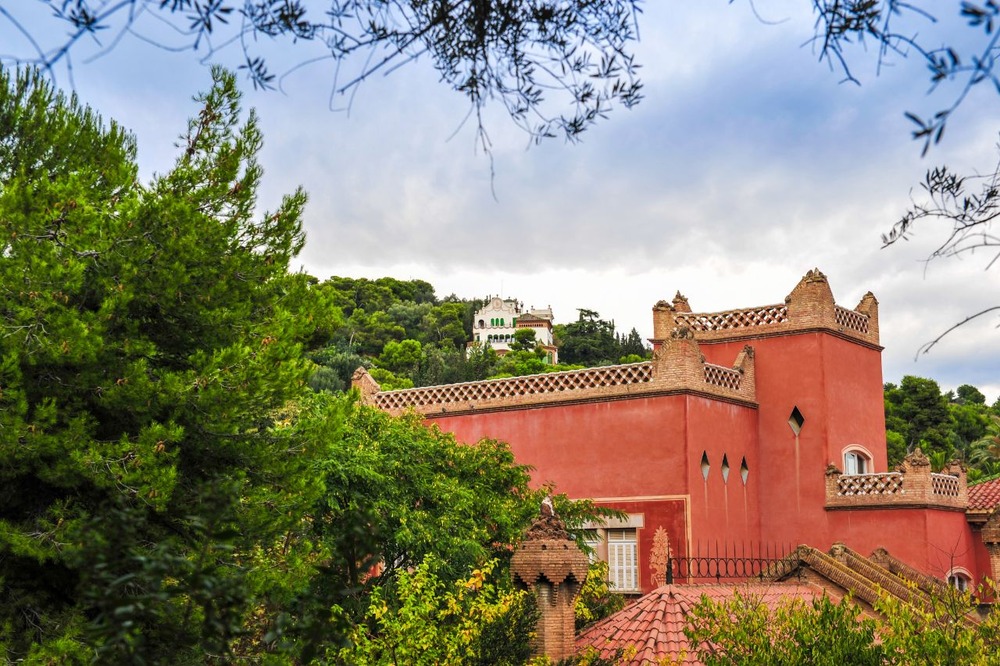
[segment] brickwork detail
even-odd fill
[[[932,494],[954,497],[958,497],[961,491],[958,478],[947,474],[931,473]]]
[[[705,382],[712,385],[730,389],[734,391],[739,391],[741,386],[742,375],[738,370],[721,366],[709,364],[705,364],[704,371]]]
[[[717,313],[702,313],[680,314],[675,315],[674,319],[677,326],[686,326],[695,332],[719,331],[770,325],[787,321],[788,311],[787,306],[783,304],[727,311]]]
[[[877,548],[868,559],[873,563],[888,570],[895,575],[914,584],[925,593],[938,595],[948,589],[947,584],[942,580],[929,575],[922,572],[893,556],[885,548]]]
[[[878,302],[869,292],[853,311],[836,305],[825,275],[813,269],[804,276],[783,303],[714,313],[693,313],[685,297],[678,293],[672,302],[660,301],[653,307],[654,330],[654,360],[649,362],[512,378],[383,392],[363,369],[356,373],[353,384],[361,389],[362,401],[394,414],[412,409],[427,416],[588,400],[612,399],[667,392],[696,392],[756,405],[753,354],[749,347],[741,353],[732,367],[706,364],[698,343],[786,334],[802,331],[824,330],[871,345],[878,345]],[[853,481],[844,497],[865,496],[853,491]],[[940,481],[942,494],[950,482]]]
[[[559,393],[646,383],[652,381],[652,362],[648,362],[502,379],[409,389],[379,393],[374,398],[375,406],[388,411],[402,410],[409,407],[419,408],[428,406],[484,402],[526,396]]]
[[[555,662],[573,655],[575,648],[575,602],[588,572],[589,560],[568,533],[563,523],[553,512],[550,505],[543,504],[541,515],[529,529],[522,544],[511,560],[511,570],[515,585],[519,588],[534,591],[540,613],[533,644],[534,652]]]
[[[835,312],[835,320],[839,326],[864,334],[868,334],[868,326],[869,320],[868,316],[862,314],[836,305],[834,312]]]
[[[821,576],[846,591],[850,591],[856,599],[863,601],[872,607],[886,592],[918,608],[926,609],[930,602],[924,593],[908,584],[890,571],[870,561],[847,548],[842,543],[836,543],[831,549],[829,554],[808,546],[800,546],[787,559],[794,563],[803,563]],[[774,567],[779,574],[775,579],[780,579],[788,576],[787,571],[795,572],[795,568],[790,568],[786,566]]]
[[[932,473],[928,458],[918,448],[905,458],[898,471],[877,474],[845,475],[831,465],[826,474],[826,505],[827,509],[850,507],[923,506],[966,510],[968,506],[968,488],[964,470],[959,466],[952,466],[947,473]]]
[[[751,338],[766,335],[782,335],[799,331],[826,330],[841,336],[875,345],[879,344],[878,321],[878,302],[869,291],[853,310],[836,305],[826,277],[817,268],[808,272],[786,298],[784,303],[712,313],[693,313],[687,300],[679,295],[672,302],[660,301],[653,307],[655,348],[678,326],[690,329],[699,341],[716,341]]]
[[[691,331],[679,327],[656,352],[652,361],[545,374],[383,392],[363,368],[354,375],[354,385],[361,389],[362,401],[395,415],[411,409],[421,414],[432,415],[593,399],[626,397],[674,391],[692,391],[756,404],[753,349],[747,346],[738,354],[733,367],[707,364]]]
[[[837,480],[837,496],[862,496],[904,494],[904,474],[896,472],[889,473],[856,475],[840,475]]]

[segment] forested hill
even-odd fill
[[[311,379],[314,389],[336,391],[348,389],[351,375],[360,366],[366,367],[385,389],[390,389],[468,381],[636,361],[649,357],[651,351],[634,328],[626,335],[616,333],[613,322],[602,320],[597,312],[580,308],[575,322],[554,325],[562,365],[547,365],[542,351],[529,341],[515,343],[516,350],[501,359],[489,348],[473,347],[466,354],[466,342],[472,339],[473,316],[487,301],[477,298],[461,298],[454,294],[438,299],[432,285],[422,280],[402,280],[386,277],[376,279],[333,277],[316,285],[326,302],[341,313],[336,324],[314,339],[310,357],[319,366]]]

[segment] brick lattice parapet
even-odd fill
[[[879,347],[878,302],[869,291],[853,310],[836,305],[826,277],[818,268],[806,274],[786,298],[784,303],[712,313],[693,313],[687,300],[678,293],[672,302],[660,301],[653,308],[654,326],[653,344],[657,348],[677,327],[689,329],[699,341],[741,340],[757,337],[821,330],[874,347]]]
[[[957,465],[949,467],[949,473],[934,473],[926,456],[918,449],[906,457],[897,471],[856,475],[845,475],[832,465],[826,472],[826,509],[922,507],[951,509],[964,511],[968,505],[968,487],[964,469]]]
[[[706,363],[690,330],[679,328],[655,352],[653,361],[536,375],[383,392],[364,369],[356,370],[352,384],[360,390],[362,402],[396,415],[410,409],[425,415],[449,414],[563,403],[597,399],[615,399],[675,393],[697,393],[756,407],[756,397],[753,350],[748,347],[741,351],[732,368]]]

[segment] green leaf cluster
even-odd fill
[[[526,663],[531,653],[530,642],[538,615],[533,596],[525,591],[514,591],[509,585],[509,577],[496,575],[497,562],[488,562],[468,573],[463,579],[447,583],[435,574],[442,566],[429,556],[410,572],[400,572],[393,597],[387,597],[380,588],[371,595],[364,623],[357,626],[351,637],[353,645],[326,656],[332,663],[380,665],[410,664],[414,665],[463,664],[471,666],[514,666]]]
[[[912,376],[904,376],[899,384],[887,383],[884,388],[888,454],[890,466],[898,464],[907,453],[918,447],[928,455],[935,470],[941,470],[951,459],[959,459],[967,465],[971,481],[1000,473],[1000,421],[1000,402],[991,406],[986,405],[986,398],[976,387],[966,384],[953,391],[943,392],[934,380]]]

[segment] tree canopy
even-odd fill
[[[253,114],[242,120],[234,76],[215,69],[213,89],[199,98],[203,111],[188,124],[175,167],[145,187],[137,182],[132,137],[53,89],[36,72],[0,73],[0,114],[7,129],[0,159],[0,332],[0,576],[4,580],[0,641],[9,659],[91,659],[95,653],[104,661],[157,660],[210,651],[225,652],[255,602],[282,596],[295,577],[250,576],[240,561],[256,549],[272,551],[321,490],[308,469],[325,442],[283,426],[283,410],[301,396],[310,370],[300,347],[325,318],[303,276],[287,273],[288,262],[300,250],[303,192],[291,193],[273,212],[254,217],[260,170],[255,157],[262,141]]]
[[[479,615],[474,642],[456,617],[426,629],[488,664],[525,648],[526,632],[515,628],[532,616],[505,576],[509,555],[550,489],[529,488],[529,469],[515,463],[507,445],[491,440],[468,446],[412,417],[399,419],[353,404],[351,395],[309,388],[317,367],[306,351],[346,326],[337,291],[287,267],[303,242],[300,221],[304,193],[288,194],[274,211],[255,215],[261,140],[254,113],[242,114],[234,75],[215,68],[211,90],[197,98],[200,109],[181,137],[176,165],[147,185],[138,182],[133,138],[57,91],[38,73],[0,71],[0,121],[7,130],[0,144],[0,523],[0,652],[8,662],[120,664],[234,662],[302,663],[339,653],[352,636],[376,654],[389,621],[380,608],[409,612],[427,590],[453,590],[434,597]],[[429,284],[382,282],[381,286],[430,305]],[[405,367],[420,342],[391,346],[383,361]],[[568,518],[593,519],[601,510],[556,497]],[[486,592],[471,595],[463,584],[484,579],[486,570],[495,572]]]
[[[1000,420],[1000,399],[993,406],[987,406],[985,396],[975,387],[967,384],[959,386],[956,391],[943,393],[935,380],[905,375],[899,384],[886,383],[884,389],[888,453],[890,466],[899,463],[907,452],[919,447],[929,456],[934,467],[939,470],[951,459],[962,460],[968,467],[969,480],[973,481],[1000,473],[1000,450],[994,440]]]

